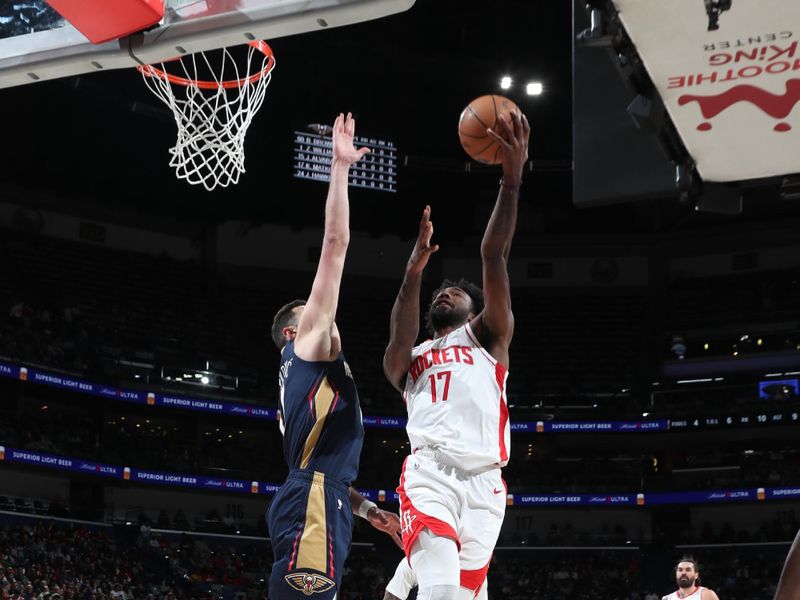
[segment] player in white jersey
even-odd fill
[[[682,600],[686,599],[697,600],[719,600],[718,596],[713,590],[700,586],[700,573],[699,566],[696,560],[690,557],[684,557],[677,564],[675,568],[675,574],[678,590],[663,597],[662,600]]]
[[[402,393],[408,409],[408,433],[413,453],[404,462],[399,488],[404,549],[419,582],[419,600],[472,600],[483,584],[505,512],[506,490],[500,470],[509,460],[510,441],[505,389],[513,327],[507,261],[516,224],[519,188],[527,156],[530,128],[524,115],[515,113],[498,121],[498,132],[488,131],[501,145],[503,177],[498,197],[481,244],[483,290],[467,281],[444,282],[434,294],[427,317],[431,339],[415,347],[419,329],[421,276],[429,258],[439,247],[430,243],[433,232],[429,206],[423,212],[419,232],[391,317],[391,337],[384,359],[386,377]]]

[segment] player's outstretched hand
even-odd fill
[[[488,128],[486,133],[496,140],[501,148],[501,153],[504,179],[511,185],[518,185],[521,180],[524,166],[528,158],[528,149],[530,133],[530,126],[524,114],[513,111],[509,115],[503,114],[499,115],[496,122],[497,131]]]
[[[416,242],[407,266],[407,271],[412,274],[418,274],[422,272],[427,264],[430,255],[439,250],[438,243],[432,246],[430,242],[433,234],[433,225],[430,219],[431,209],[429,205],[426,205],[420,222],[418,238]]]
[[[355,163],[359,160],[366,154],[370,152],[369,148],[364,147],[356,149],[353,142],[355,131],[355,118],[353,118],[351,113],[347,113],[346,118],[341,112],[336,119],[333,126],[333,157],[334,161],[342,162],[349,166]]]
[[[400,530],[401,528],[399,516],[396,514],[384,511],[376,507],[372,507],[367,514],[367,518],[373,527],[388,534],[399,548],[403,548]]]

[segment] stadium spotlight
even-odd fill
[[[500,87],[505,90],[510,89],[512,85],[512,78],[509,76],[503,76],[501,79],[500,83]]]
[[[527,95],[532,96],[536,96],[541,95],[543,90],[543,86],[541,82],[529,82],[526,87],[526,91]]]

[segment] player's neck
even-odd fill
[[[434,332],[434,340],[445,336],[463,327],[466,322],[450,326],[443,327],[442,329],[436,330]]]
[[[685,598],[695,593],[699,588],[699,586],[695,584],[690,588],[684,589],[679,587],[677,594],[678,598]]]
[[[459,325],[457,326],[449,326],[445,327],[440,330],[434,332],[434,340],[445,336],[454,331],[463,325]]]

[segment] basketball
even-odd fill
[[[521,115],[519,107],[512,101],[504,96],[496,95],[485,95],[472,100],[462,112],[460,116],[458,129],[461,145],[470,157],[479,162],[487,164],[499,164],[501,160],[501,146],[486,132],[487,128],[495,129],[497,119],[500,114],[508,114],[514,111]]]

